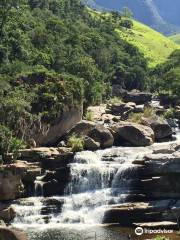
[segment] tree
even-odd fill
[[[17,11],[19,8],[20,10],[20,4],[24,1],[22,0],[0,0],[0,40],[1,42],[3,37],[4,31],[4,29],[6,25],[10,19],[12,15],[13,9]]]
[[[133,26],[133,21],[132,21],[128,19],[125,19],[120,22],[120,26],[121,26],[127,29],[131,29]]]
[[[133,17],[133,13],[132,10],[127,7],[123,7],[121,13],[122,17],[131,18]]]

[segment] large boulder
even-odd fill
[[[126,93],[123,99],[125,100],[123,101],[129,102],[133,102],[137,104],[144,104],[150,102],[152,99],[152,95],[151,93],[143,92],[135,91],[131,91],[133,92],[126,92]]]
[[[142,123],[152,128],[154,132],[155,136],[155,139],[158,140],[159,140],[171,137],[173,133],[173,132],[170,126],[167,121],[163,120],[159,118],[143,118],[142,121]]]
[[[154,134],[153,130],[149,127],[134,123],[126,122],[122,121],[118,123],[111,126],[111,129],[114,135],[117,142],[121,139],[121,141],[123,140],[129,143],[133,146],[148,146],[154,143]]]
[[[109,104],[107,107],[108,107],[107,112],[109,112],[114,115],[121,116],[123,118],[127,118],[130,113],[133,112],[134,108],[135,110],[136,104],[132,102],[124,103],[120,102],[118,103]]]
[[[36,132],[38,132],[33,135],[33,139],[37,146],[51,146],[58,142],[58,140],[72,128],[77,123],[82,119],[83,110],[82,106],[79,106],[79,108],[74,108],[68,109],[63,111],[60,115],[50,126],[43,123],[41,127],[37,127]],[[44,131],[41,130],[44,129]]]
[[[17,198],[21,197],[24,192],[24,188],[21,179],[21,175],[11,172],[11,170],[9,170],[5,169],[5,170],[0,171],[0,201],[11,200],[13,200]]]
[[[127,91],[124,89],[123,89],[121,85],[117,84],[113,84],[112,87],[112,96],[115,97],[123,97],[126,93]]]
[[[112,147],[114,142],[114,138],[111,132],[106,128],[102,125],[98,125],[94,127],[89,133],[89,137],[91,137],[95,142],[99,142],[101,147],[101,148],[105,148]]]
[[[87,136],[92,129],[94,128],[96,124],[94,122],[90,121],[83,120],[79,122],[67,133],[66,138],[68,138],[74,134],[74,135],[81,136]]]
[[[91,138],[87,136],[83,138],[84,142],[84,148],[87,150],[94,151],[99,149],[100,148],[100,144],[101,143],[97,142]]]
[[[27,237],[25,233],[21,231],[13,230],[9,228],[2,226],[0,226],[0,239],[3,240],[27,240]]]
[[[168,199],[166,200],[148,201],[142,202],[138,202],[121,204],[110,206],[106,210],[103,221],[105,223],[115,223],[121,225],[119,226],[127,227],[131,227],[136,223],[159,222],[172,221],[176,221],[176,222],[179,217],[180,213],[180,202],[178,201],[172,201],[172,199]],[[163,224],[165,229],[169,229],[169,224]],[[175,224],[173,228],[177,229],[178,228],[177,224]],[[172,224],[170,223],[170,224],[172,228]]]

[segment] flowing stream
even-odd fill
[[[144,154],[150,152],[151,150],[147,148],[111,148],[113,149],[100,150],[96,152],[84,151],[75,155],[74,162],[70,164],[71,174],[71,179],[65,190],[64,196],[61,197],[57,196],[46,198],[42,196],[36,198],[37,192],[42,194],[40,176],[35,183],[35,188],[36,192],[35,197],[17,200],[14,204],[14,207],[17,213],[17,216],[11,225],[22,229],[33,228],[48,228],[60,226],[71,226],[78,224],[78,226],[87,226],[101,224],[103,220],[104,213],[108,205],[121,203],[125,201],[127,196],[131,193],[131,182],[133,178],[133,173],[136,166],[131,163],[138,158],[142,158]]]
[[[138,178],[136,169],[138,165],[133,164],[133,160],[141,160],[144,155],[152,152],[152,147],[118,147],[94,152],[88,151],[84,151],[76,154],[73,163],[70,164],[70,181],[68,182],[63,196],[43,197],[41,177],[38,177],[35,182],[35,192],[34,197],[27,198],[18,200],[14,202],[14,207],[17,214],[11,226],[26,230],[30,240],[44,240],[85,239],[77,233],[75,238],[67,238],[70,234],[70,229],[74,229],[73,234],[78,230],[88,229],[94,226],[102,226],[104,214],[109,205],[113,205],[125,202],[132,192],[135,192],[133,183]],[[126,239],[126,237],[117,238],[113,234],[113,239]],[[100,238],[101,240],[112,238]],[[56,235],[51,236],[51,234],[57,234],[57,238]],[[67,228],[69,233],[66,234]],[[178,140],[180,135],[178,134]]]

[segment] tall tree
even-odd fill
[[[132,10],[127,7],[123,7],[121,13],[122,16],[128,18],[133,18],[133,14]]]
[[[18,11],[20,9],[20,5],[25,1],[22,0],[0,0],[0,40],[1,42],[4,34],[4,29],[6,25],[12,16],[13,10]]]

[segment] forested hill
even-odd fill
[[[90,13],[88,9],[81,4],[79,0],[51,0],[47,1],[21,0],[18,1],[12,0],[10,1],[1,1],[0,12],[0,82],[1,86],[0,95],[0,101],[1,105],[0,112],[0,133],[1,151],[11,151],[32,135],[29,129],[33,129],[34,124],[41,122],[46,122],[50,124],[66,109],[71,107],[78,106],[83,102],[85,107],[91,104],[99,103],[110,95],[110,84],[117,82],[127,89],[137,88],[142,89],[145,87],[147,78],[147,62],[138,49],[120,38],[118,34],[114,31],[120,20],[119,16],[111,16],[107,18],[96,18]]]
[[[168,34],[175,32],[179,29],[180,29],[180,16],[179,12],[180,6],[180,1],[178,0],[123,0],[113,0],[109,1],[105,0],[85,0],[93,7],[103,10],[110,10],[119,11],[125,6],[131,9],[133,12],[136,19],[150,26],[163,33]]]

